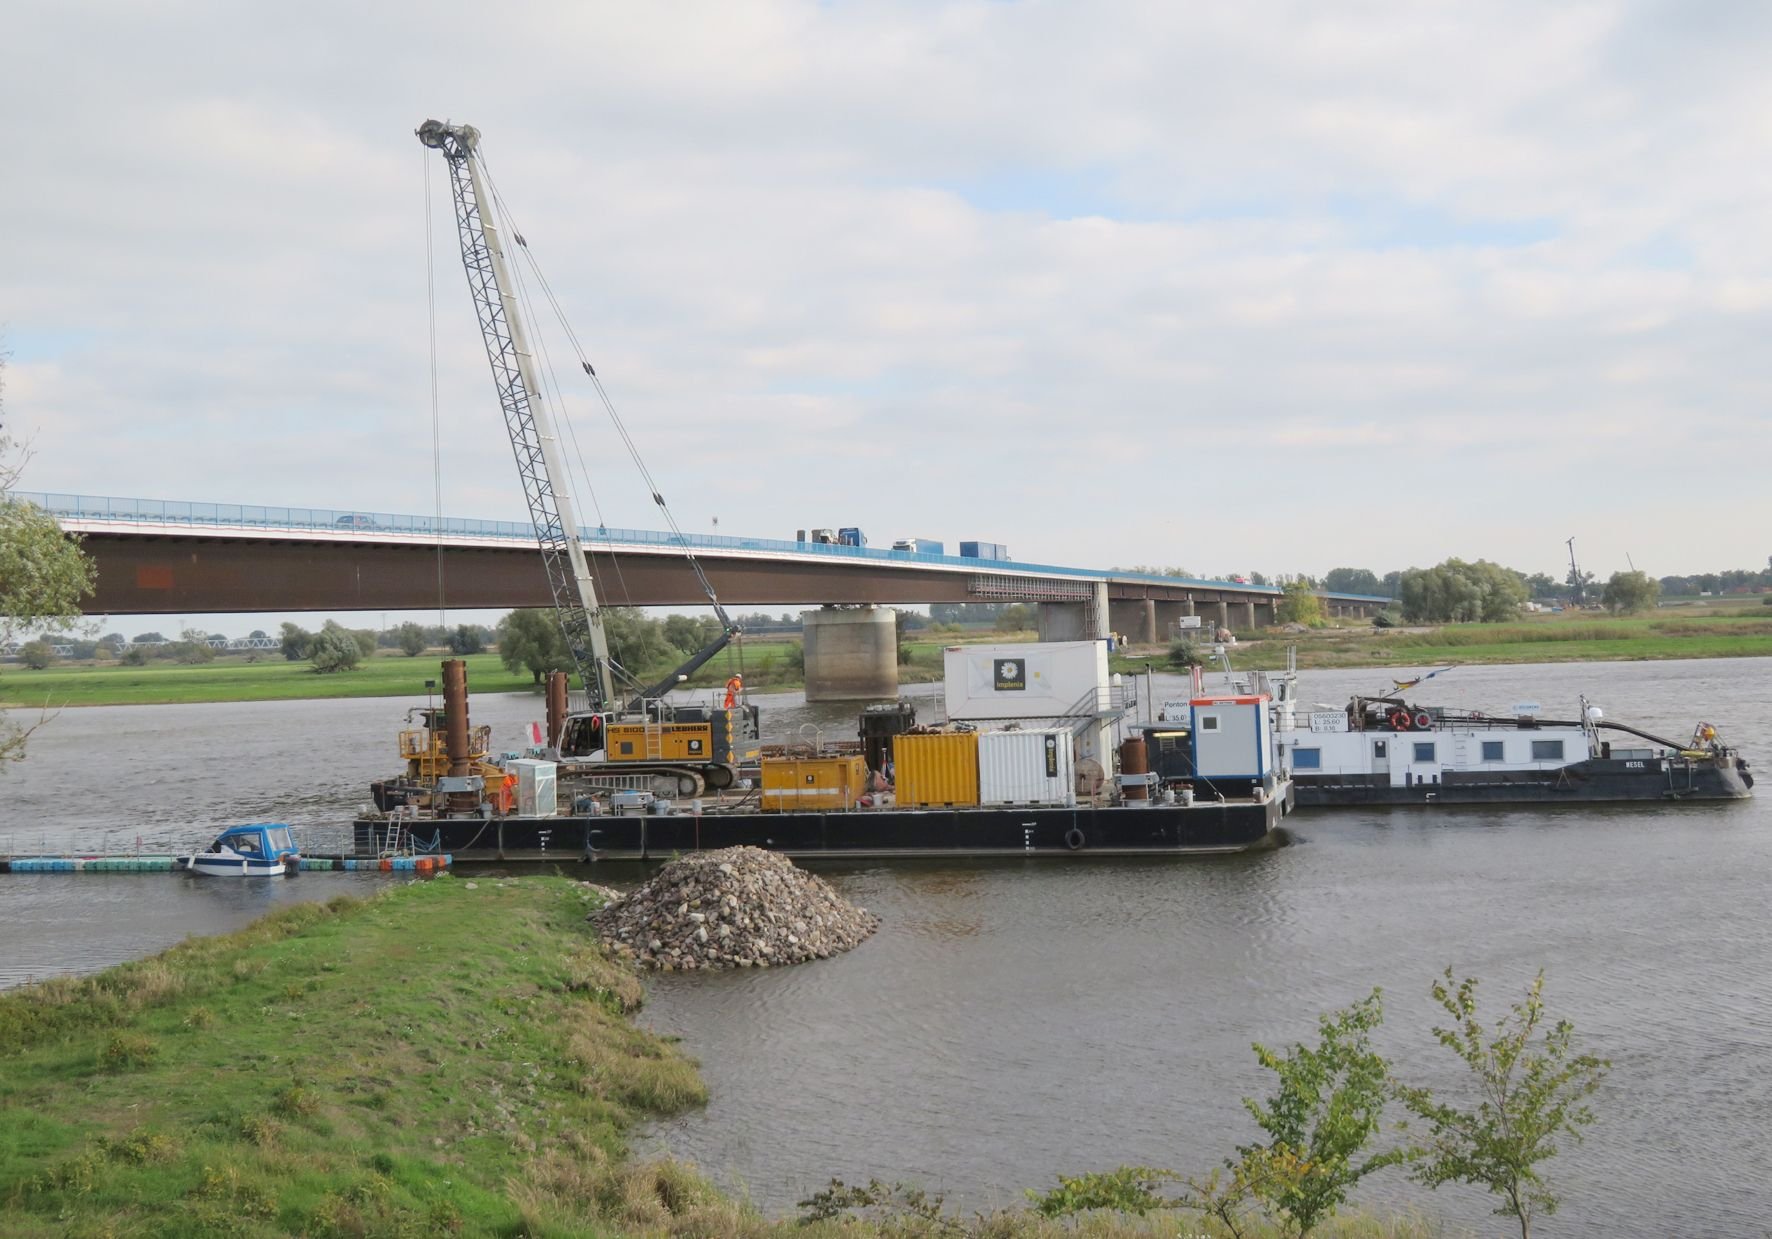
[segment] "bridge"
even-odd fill
[[[80,536],[97,569],[97,588],[84,607],[89,614],[153,614],[421,610],[437,605],[441,568],[445,601],[453,609],[499,609],[553,605],[528,523],[336,510],[14,492],[55,516],[66,531]],[[599,526],[580,531],[601,596],[609,605],[692,606],[706,601],[684,555],[691,547],[723,602],[734,607],[1020,601],[1037,604],[1042,638],[1062,641],[1122,632],[1137,641],[1156,642],[1194,621],[1247,630],[1272,623],[1278,589],[1244,583],[729,535],[680,534]],[[1331,615],[1370,616],[1390,600],[1366,595],[1321,593]]]

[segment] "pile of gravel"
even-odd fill
[[[643,967],[669,971],[783,965],[825,958],[857,946],[879,926],[878,917],[843,900],[824,880],[799,870],[785,858],[754,847],[737,847],[692,855],[666,864],[651,880],[616,903],[593,912],[589,917],[613,951]]]

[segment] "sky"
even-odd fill
[[[338,4],[12,2],[0,56],[0,112],[12,119],[0,206],[0,294],[7,432],[33,441],[25,489],[404,513],[435,511],[426,218],[432,231],[441,506],[448,515],[523,520],[523,502],[459,264],[442,161],[411,134],[429,116],[476,124],[499,190],[683,528],[778,538],[809,526],[861,525],[876,544],[907,536],[998,541],[1024,562],[1178,566],[1199,575],[1423,567],[1455,554],[1561,576],[1571,535],[1586,570],[1669,574],[1764,564],[1771,550],[1772,242],[1772,6],[1748,3],[1122,3]],[[587,483],[579,496],[589,522],[658,528],[648,492],[550,320],[541,323]]]

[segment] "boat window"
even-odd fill
[[[287,829],[274,829],[267,832],[270,846],[274,850],[285,850],[292,847],[289,833]]]
[[[1500,741],[1482,741],[1482,761],[1487,762],[1499,762],[1504,760],[1504,744]]]
[[[1215,731],[1219,730],[1219,717],[1214,715],[1203,715],[1200,719],[1200,731]]]
[[[1532,760],[1561,760],[1564,756],[1564,741],[1560,740],[1533,740],[1532,745]]]
[[[1296,748],[1293,753],[1293,765],[1296,770],[1321,769],[1321,748]]]
[[[238,836],[229,841],[232,848],[240,854],[255,856],[260,855],[259,840],[251,836]]]
[[[1414,747],[1414,761],[1430,763],[1436,761],[1436,745],[1432,742],[1415,742]]]
[[[1373,748],[1374,758],[1383,758],[1387,757],[1388,751],[1388,742],[1384,740],[1375,740]]]

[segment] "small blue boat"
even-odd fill
[[[177,868],[189,872],[219,876],[279,876],[300,870],[300,854],[288,824],[262,823],[230,827],[217,837],[207,850],[175,859]]]

